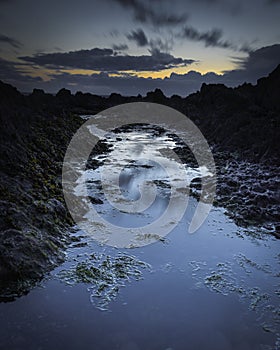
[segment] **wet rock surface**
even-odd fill
[[[28,291],[30,287],[43,277],[45,273],[62,261],[64,256],[63,252],[69,240],[66,230],[72,222],[64,203],[61,185],[61,167],[67,145],[75,131],[81,124],[80,118],[67,114],[67,122],[63,113],[53,115],[42,110],[28,106],[22,95],[10,87],[2,84],[0,88],[1,101],[0,108],[1,127],[0,198],[0,300],[9,300]]]
[[[279,169],[276,158],[270,162],[258,162],[252,159],[243,159],[238,152],[232,153],[228,151],[221,151],[219,146],[214,146],[212,150],[216,166],[217,183],[216,184],[216,193],[214,205],[226,208],[226,215],[233,219],[237,225],[244,227],[256,226],[265,232],[274,235],[276,238],[280,238],[280,218],[279,214],[280,210],[280,195],[279,186],[280,182]],[[155,138],[164,135],[170,137],[178,145],[174,149],[182,162],[188,166],[196,168],[198,166],[197,162],[189,148],[175,135],[168,132],[162,128],[155,126],[150,126],[143,124],[130,125],[114,130],[114,134],[125,133],[130,133],[131,131],[148,132]],[[196,178],[191,183],[190,190],[190,194],[198,199],[201,198],[201,178]],[[112,149],[111,139],[109,137],[106,142],[102,142],[102,154],[108,155]],[[87,168],[93,170],[104,163],[100,162],[95,165],[97,152],[96,151],[91,154],[92,159],[88,163]],[[121,142],[123,138],[115,137],[115,142]],[[207,193],[203,199],[207,202]],[[100,204],[95,198],[95,203]],[[213,181],[210,177],[208,181]],[[161,188],[164,184],[159,184]],[[100,155],[101,148],[98,150]]]
[[[234,219],[237,224],[243,226],[248,226],[252,225],[261,226],[273,234],[276,238],[280,238],[279,231],[279,212],[280,206],[279,179],[279,169],[277,165],[260,164],[247,161],[241,161],[236,157],[228,157],[227,154],[218,154],[216,155],[217,161],[218,184],[217,189],[217,200],[218,204],[225,207],[227,215]],[[226,166],[223,166],[226,158]]]
[[[280,179],[279,174],[279,167],[276,165],[241,160],[238,155],[233,155],[227,152],[214,152],[214,156],[217,174],[216,195],[214,205],[220,206],[226,208],[226,214],[235,221],[236,224],[245,227],[256,226],[264,230],[265,232],[273,234],[276,238],[280,238],[279,225],[280,219],[279,215],[280,203],[279,183]],[[192,183],[191,194],[198,198],[201,196],[201,186],[200,181]]]
[[[0,167],[0,296],[2,300],[9,300],[28,291],[40,278],[63,259],[63,251],[69,240],[68,228],[72,221],[66,209],[61,188],[61,173],[63,158],[68,144],[76,130],[84,121],[76,115],[86,113],[93,114],[120,103],[146,101],[164,104],[177,109],[187,115],[198,125],[212,148],[217,167],[217,205],[224,206],[238,224],[247,226],[254,225],[261,225],[278,238],[280,225],[279,214],[279,132],[280,108],[279,101],[280,65],[268,77],[260,79],[255,87],[247,83],[234,89],[219,85],[203,85],[200,91],[185,98],[174,96],[168,98],[158,89],[144,97],[124,97],[114,93],[107,98],[79,92],[72,96],[70,91],[63,89],[55,96],[36,89],[28,96],[24,96],[11,86],[0,82],[0,126],[1,130]],[[92,152],[108,153],[108,145],[101,144]],[[181,149],[181,157],[187,161],[193,162],[188,151]],[[199,182],[192,186],[192,194],[199,196]],[[92,202],[100,204],[100,199],[93,197]],[[98,163],[92,164],[88,163],[91,168],[98,167]]]

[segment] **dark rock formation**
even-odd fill
[[[10,297],[10,281],[17,281],[12,290],[12,295],[22,294],[35,281],[41,278],[45,272],[54,267],[63,257],[63,249],[69,238],[66,234],[66,229],[72,222],[65,208],[61,185],[61,166],[68,142],[81,123],[80,118],[69,115],[65,116],[58,114],[45,113],[45,100],[52,100],[52,96],[48,96],[41,91],[34,91],[28,99],[24,98],[16,89],[1,83],[0,88],[0,128],[1,132],[0,165],[0,265],[0,298],[5,299]]]
[[[280,132],[280,105],[278,96],[280,91],[280,65],[266,78],[259,79],[258,83],[255,87],[250,84],[245,84],[236,88],[228,88],[222,84],[212,85],[203,84],[201,88],[200,92],[193,94],[186,98],[186,114],[197,122],[201,130],[209,141],[218,146],[222,150],[227,150],[233,152],[239,152],[242,156],[252,160],[266,162],[271,162],[271,157],[274,157],[273,162],[279,162],[278,139]]]

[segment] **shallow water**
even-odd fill
[[[249,232],[235,225],[224,213],[223,208],[213,208],[207,219],[197,232],[189,235],[188,228],[197,204],[195,198],[189,198],[188,208],[180,222],[165,239],[155,239],[154,243],[139,248],[119,249],[99,244],[80,230],[73,232],[73,243],[67,251],[67,260],[52,272],[42,283],[27,295],[13,302],[0,305],[0,347],[4,349],[120,349],[124,350],[149,349],[167,350],[204,349],[240,349],[280,349],[279,270],[280,259],[279,250],[279,241],[253,229]],[[103,217],[123,227],[137,227],[151,222],[165,210],[170,192],[169,183],[166,179],[166,172],[151,161],[144,162],[145,150],[139,146],[141,140],[149,143],[150,133],[117,134],[121,141],[110,140],[115,147],[108,156],[113,168],[125,166],[120,178],[121,193],[115,193],[109,183],[107,189],[118,203],[122,202],[121,194],[128,199],[137,200],[139,196],[139,184],[144,180],[157,180],[157,193],[154,203],[142,213],[125,213],[113,208],[102,195],[99,181],[101,168],[86,173],[89,193],[105,201],[95,206]],[[172,147],[172,140],[165,136],[160,136],[154,146],[148,149],[153,156],[162,145]],[[189,169],[189,177],[193,178],[200,174],[200,169]],[[129,167],[122,159],[137,159]],[[130,138],[131,147],[125,146],[124,138]],[[76,191],[80,190],[78,180]]]

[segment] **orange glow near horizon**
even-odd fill
[[[181,75],[187,74],[190,71],[195,71],[200,73],[205,74],[209,72],[213,72],[217,74],[222,74],[223,71],[227,70],[231,70],[235,68],[232,62],[223,62],[215,61],[217,62],[206,63],[202,62],[185,67],[180,67],[162,70],[163,71],[121,71],[117,73],[107,73],[111,77],[120,77],[126,74],[130,74],[136,77],[159,79],[169,78],[172,73],[175,73]],[[27,65],[28,66],[19,66],[23,73],[32,77],[39,77],[43,79],[43,81],[48,81],[52,79],[51,75],[67,73],[71,75],[85,75],[100,74],[101,71],[81,69],[61,69],[59,70],[42,68],[38,67],[35,68]]]
[[[226,62],[214,61],[216,62],[206,63],[202,62],[186,67],[179,67],[157,71],[135,71],[131,70],[127,71],[119,71],[119,73],[107,73],[111,77],[119,77],[125,74],[129,74],[133,75],[137,77],[157,79],[158,78],[162,79],[169,78],[172,73],[180,74],[181,75],[186,74],[191,71],[195,71],[200,73],[205,74],[209,72],[213,72],[220,75],[226,70],[231,70],[235,68],[233,62]],[[89,75],[102,73],[99,71],[88,70],[80,69],[66,69],[60,71],[71,74]]]
[[[61,69],[60,72],[65,73],[69,73],[73,75],[87,75],[98,74],[101,72],[99,71],[94,70],[78,69]]]

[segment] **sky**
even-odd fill
[[[53,93],[64,87],[74,92],[81,91],[104,95],[115,92],[127,95],[144,94],[159,87],[168,96],[175,94],[185,96],[198,90],[203,82],[210,83],[223,83],[229,86],[236,86],[246,82],[256,83],[257,79],[270,73],[280,62],[280,0],[145,0],[10,0],[0,0],[0,79],[17,87],[20,91],[31,92],[35,87]]]

